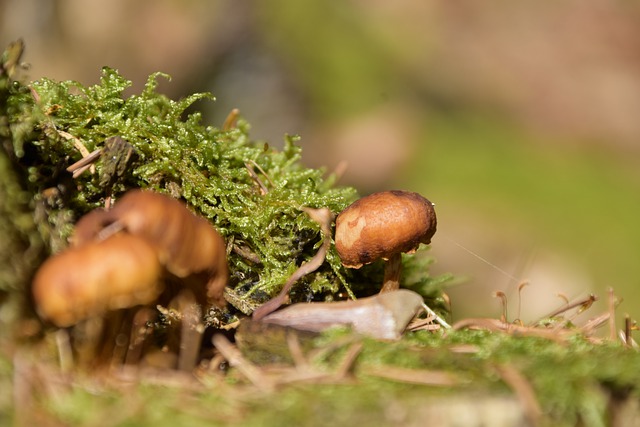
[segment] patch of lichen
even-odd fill
[[[33,199],[29,203],[44,213],[37,224],[51,253],[63,249],[77,219],[92,209],[104,206],[107,197],[117,197],[130,188],[150,188],[185,200],[192,209],[212,221],[228,242],[228,258],[231,271],[230,285],[236,296],[250,299],[254,305],[274,295],[298,266],[315,254],[322,240],[320,227],[301,211],[301,207],[327,207],[336,214],[356,198],[355,189],[334,187],[335,176],[326,177],[323,170],[306,168],[301,164],[301,150],[294,136],[285,136],[283,149],[278,150],[264,142],[251,140],[248,125],[241,117],[234,126],[224,129],[204,124],[200,113],[193,108],[196,101],[214,99],[210,93],[197,93],[175,101],[157,91],[158,79],[170,77],[161,73],[151,75],[140,93],[126,96],[124,92],[132,84],[115,70],[104,67],[99,84],[88,87],[73,81],[58,82],[46,78],[27,84],[12,80],[3,90],[6,102],[0,114],[6,120],[1,133],[10,141],[8,150],[18,169],[23,186]],[[324,265],[315,272],[300,280],[292,292],[293,300],[334,299],[338,293],[353,294],[346,281],[362,282],[359,272],[346,272],[332,247]],[[74,178],[66,168],[83,157],[80,147],[86,148],[86,153],[105,148],[105,140],[116,135],[123,138],[133,147],[133,155],[125,159],[103,155],[96,161],[94,173],[87,171]],[[366,285],[376,288],[381,281],[381,273],[377,273]],[[114,175],[114,163],[127,166]]]

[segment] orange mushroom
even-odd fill
[[[112,310],[151,303],[159,296],[163,289],[161,281],[162,269],[154,248],[142,238],[125,234],[118,234],[101,241],[90,242],[79,248],[71,248],[46,260],[35,275],[32,288],[35,305],[40,316],[60,327],[70,326],[84,319]]]
[[[401,253],[414,253],[421,243],[429,244],[436,231],[437,221],[433,204],[418,193],[403,191],[386,191],[372,194],[356,201],[339,214],[336,219],[335,245],[343,264],[349,268],[358,268],[380,259],[386,260],[382,293],[398,289],[401,270]]]

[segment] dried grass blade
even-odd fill
[[[460,383],[460,379],[450,372],[444,371],[428,370],[410,369],[392,366],[368,366],[362,369],[363,374],[405,383],[439,386],[452,386]]]
[[[497,370],[504,382],[508,384],[516,394],[522,405],[525,413],[532,425],[539,425],[542,414],[541,408],[535,394],[535,391],[530,383],[517,369],[510,365],[496,366]]]
[[[272,392],[275,390],[276,384],[269,378],[264,375],[259,368],[244,358],[241,353],[227,338],[220,334],[215,334],[212,340],[215,347],[225,358],[231,366],[236,368],[253,384],[260,389],[266,392]]]

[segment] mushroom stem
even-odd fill
[[[390,292],[399,289],[399,282],[402,266],[402,258],[401,253],[396,253],[389,258],[385,263],[383,285],[380,291],[380,293]]]

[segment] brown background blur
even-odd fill
[[[585,0],[496,2],[397,0],[306,1],[112,0],[0,0],[0,42],[4,45],[20,36],[27,42],[28,77],[96,83],[102,66],[114,67],[135,84],[131,92],[140,90],[150,72],[164,71],[173,77],[159,88],[172,98],[209,90],[218,101],[198,104],[209,122],[220,124],[230,109],[237,107],[252,125],[252,136],[279,146],[285,133],[301,134],[304,162],[333,169],[348,164],[342,183],[354,185],[364,194],[381,189],[404,188],[420,192],[435,202],[440,224],[430,252],[436,259],[432,273],[451,272],[465,280],[449,289],[456,315],[497,316],[500,306],[491,293],[500,289],[510,297],[510,318],[516,317],[518,281],[528,279],[530,284],[523,292],[522,318],[529,321],[563,303],[558,292],[572,299],[594,292],[604,299],[610,285],[623,300],[620,310],[640,317],[640,229],[637,218],[640,207],[640,7],[637,2]]]

